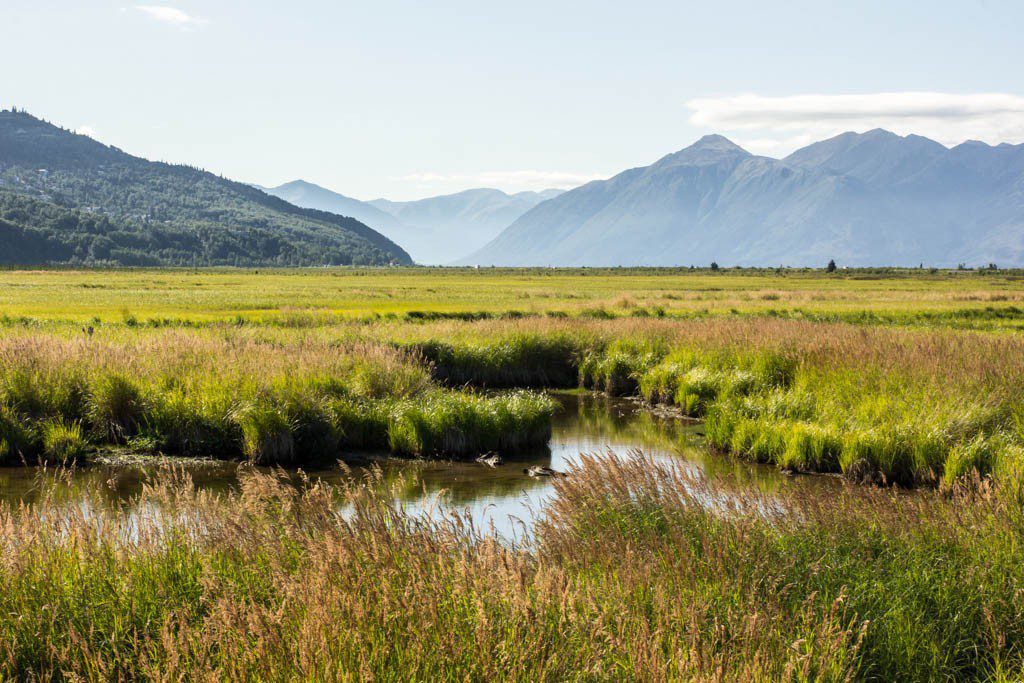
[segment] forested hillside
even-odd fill
[[[234,265],[274,265],[285,266],[410,264],[409,254],[388,239],[354,219],[295,206],[252,187],[191,167],[148,161],[52,125],[22,112],[0,111],[0,264]]]

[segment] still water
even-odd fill
[[[531,478],[522,471],[532,465],[543,465],[563,472],[579,462],[581,453],[602,454],[613,452],[621,457],[633,457],[639,450],[654,461],[672,461],[701,474],[729,475],[736,480],[769,492],[781,486],[792,486],[795,482],[771,467],[752,465],[710,452],[704,446],[699,423],[679,417],[655,414],[646,406],[630,399],[615,399],[587,393],[553,393],[560,406],[553,419],[552,439],[545,450],[505,457],[505,464],[494,468],[474,462],[399,459],[377,454],[353,454],[352,463],[369,463],[381,469],[385,479],[410,482],[399,494],[408,510],[444,514],[444,510],[467,512],[481,529],[493,527],[506,538],[522,536],[553,491],[550,478]],[[129,505],[147,479],[160,469],[141,458],[122,463],[95,464],[77,469],[58,483],[51,477],[41,477],[37,467],[0,468],[0,501],[29,504],[40,497],[43,487],[63,487],[56,495],[70,503],[95,504],[97,490],[105,504]],[[238,486],[238,463],[222,461],[184,461],[196,486],[215,491],[228,491]],[[348,473],[341,467],[307,470],[309,476],[329,482],[340,482],[344,477],[365,475],[367,464],[353,464]],[[835,486],[839,483],[826,477],[802,478],[798,485]]]

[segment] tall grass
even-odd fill
[[[539,534],[542,557],[587,576],[587,589],[608,597],[607,617],[612,639],[628,639],[631,632],[650,633],[652,651],[679,652],[680,633],[686,633],[709,658],[696,663],[731,662],[724,668],[739,679],[835,679],[922,680],[1017,679],[1024,663],[1024,625],[1016,605],[1024,577],[1021,565],[1022,506],[1016,481],[1010,486],[956,491],[950,500],[930,494],[907,496],[850,488],[816,496],[789,489],[771,497],[695,478],[681,469],[639,460],[609,459],[584,461],[585,472],[556,484],[559,493]],[[647,614],[651,623],[612,620],[612,614]]]
[[[133,506],[69,505],[45,495],[31,508],[0,507],[0,678],[20,680],[627,680],[1011,680],[1023,673],[1024,625],[1018,613],[1024,570],[1020,492],[1001,487],[954,493],[952,500],[932,494],[894,497],[890,492],[849,488],[821,498],[786,490],[771,498],[643,459],[585,458],[581,469],[558,481],[549,514],[525,546],[504,544],[457,515],[424,516],[408,514],[374,478],[334,489],[311,481],[297,487],[271,475],[248,473],[235,493],[198,492],[182,472],[170,472],[148,485]]]
[[[511,394],[487,397],[466,393],[458,394],[440,393],[395,405],[388,434],[391,451],[402,454],[421,455],[478,453],[493,450],[512,452],[547,443],[551,435],[551,416],[555,406],[550,399],[534,394],[517,392]]]
[[[514,333],[495,339],[482,340],[478,343],[466,342],[456,344],[436,339],[415,343],[409,346],[431,364],[435,378],[450,385],[471,385],[495,388],[524,387],[562,388],[576,386],[579,343],[568,336]]]
[[[519,448],[544,445],[548,433],[537,424],[550,418],[553,405],[537,396],[477,396],[436,386],[421,358],[381,343],[316,339],[299,336],[271,341],[250,330],[220,334],[133,330],[105,340],[63,339],[56,335],[0,338],[0,417],[1,459],[11,462],[32,461],[68,450],[80,455],[88,445],[112,444],[189,456],[245,457],[256,463],[290,465],[338,459],[345,450],[394,447],[395,452],[454,456],[478,454],[477,448]],[[58,440],[57,428],[77,430],[74,449],[68,433]],[[418,437],[410,438],[409,424],[416,422]]]
[[[340,449],[397,446],[403,452],[433,452],[438,439],[396,435],[451,431],[455,419],[472,431],[476,401],[455,390],[461,387],[563,387],[581,385],[615,395],[636,394],[706,420],[708,443],[722,452],[795,470],[841,472],[855,479],[929,485],[999,471],[1003,460],[1017,461],[1024,440],[1024,342],[1010,335],[949,330],[900,330],[766,318],[689,320],[641,319],[598,320],[535,318],[512,320],[359,323],[304,329],[249,326],[187,330],[108,328],[87,339],[60,329],[12,331],[0,338],[0,402],[3,406],[4,456],[9,462],[37,458],[42,450],[39,425],[50,418],[83,425],[92,443],[156,443],[161,450],[187,455],[247,455],[261,462],[300,462],[311,456],[335,457]],[[520,403],[524,415],[515,433],[531,433],[532,408]],[[430,431],[411,426],[425,419],[437,419]],[[466,438],[466,444],[495,440]]]

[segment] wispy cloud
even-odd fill
[[[397,179],[422,185],[459,185],[495,187],[508,190],[539,190],[557,187],[562,188],[574,187],[606,176],[598,174],[585,174],[557,171],[520,170],[516,171],[492,171],[466,174],[458,173],[451,174],[427,172],[408,174]]]
[[[816,94],[775,97],[748,95],[698,98],[687,102],[693,124],[719,132],[739,134],[738,141],[753,151],[768,154],[782,154],[812,141],[850,130],[861,131],[879,127],[901,134],[918,133],[948,144],[957,144],[968,139],[978,139],[991,143],[1024,141],[1024,97],[1005,93],[962,94],[910,91],[866,94],[822,95]],[[743,135],[757,134],[747,140]]]
[[[136,5],[134,8],[155,20],[183,28],[194,27],[204,24],[205,20],[199,18],[188,14],[180,9],[174,7],[163,5]]]

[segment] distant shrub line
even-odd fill
[[[141,317],[131,314],[105,318],[97,316],[85,324],[129,327],[197,329],[235,327],[317,328],[331,325],[388,322],[427,323],[449,321],[472,322],[495,320],[551,319],[610,320],[637,318],[682,321],[725,318],[742,319],[768,318],[822,323],[851,324],[870,326],[913,326],[962,329],[1014,328],[1024,326],[1024,308],[1012,305],[942,310],[883,311],[860,310],[846,311],[814,311],[798,307],[767,310],[715,312],[705,309],[685,311],[668,311],[660,307],[633,307],[621,310],[602,308],[586,308],[573,312],[552,309],[541,312],[512,309],[497,311],[455,311],[415,310],[356,316],[323,312],[275,313],[266,317],[238,316],[208,319],[177,316]],[[44,318],[22,315],[0,314],[0,328],[19,327],[81,327],[84,323],[80,320]]]

